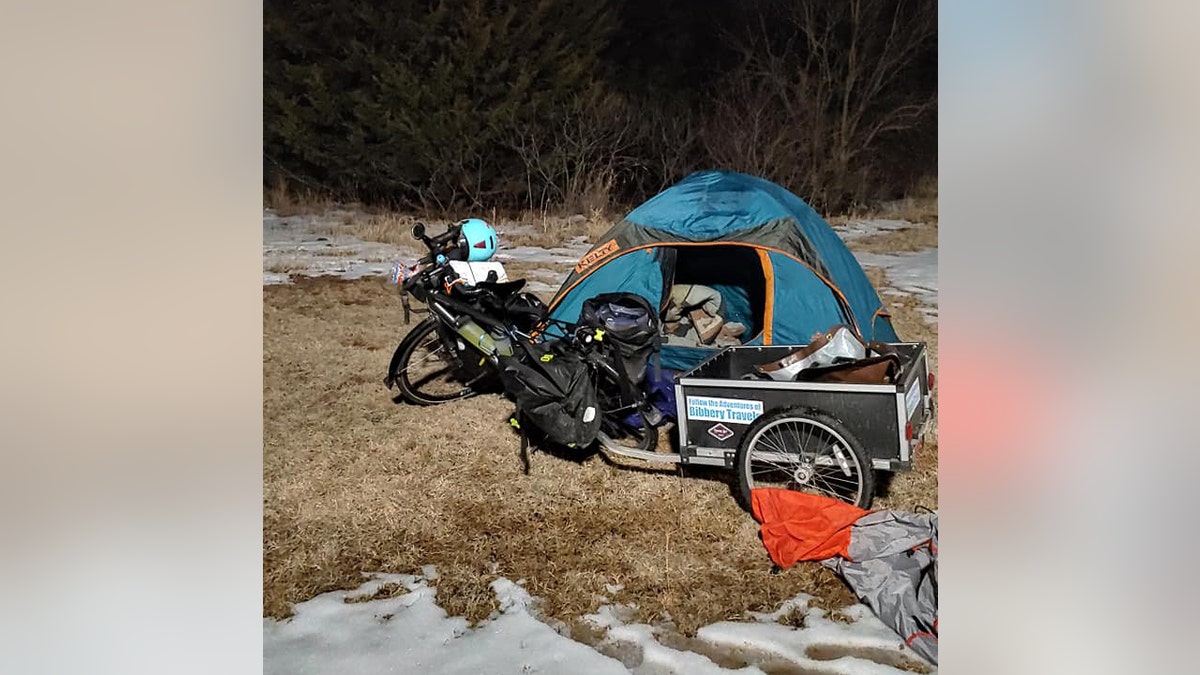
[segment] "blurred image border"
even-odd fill
[[[225,0],[217,2],[84,4],[53,2],[15,8],[0,26],[0,71],[8,89],[1,173],[7,199],[4,356],[4,593],[0,672],[258,672],[261,668],[262,367],[261,222],[262,203],[262,6]],[[939,16],[940,332],[940,426],[943,583],[949,630],[939,658],[949,672],[1171,672],[1192,624],[1190,495],[1197,462],[1187,425],[1196,359],[1167,350],[1194,334],[1196,223],[1197,7],[1190,3],[1026,2],[942,3]]]

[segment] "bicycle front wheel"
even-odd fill
[[[417,405],[434,405],[469,397],[483,392],[494,375],[494,368],[486,361],[480,364],[466,364],[453,347],[448,347],[439,330],[440,326],[436,319],[430,318],[417,325],[399,344],[390,363],[387,382],[396,384],[404,401]]]

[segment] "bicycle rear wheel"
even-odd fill
[[[653,453],[658,443],[658,428],[649,423],[634,404],[623,404],[619,388],[612,383],[602,382],[599,387],[599,396],[601,408],[604,412],[598,437],[602,445],[620,449],[629,449]]]

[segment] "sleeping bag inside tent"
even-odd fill
[[[580,259],[551,302],[551,318],[576,323],[584,300],[603,293],[623,291],[640,294],[666,314],[669,326],[672,312],[683,318],[681,335],[704,336],[706,316],[716,313],[714,325],[742,329],[723,332],[711,342],[698,337],[669,339],[662,351],[662,366],[676,370],[688,370],[710,357],[721,344],[737,343],[754,345],[807,344],[813,334],[841,323],[854,327],[866,341],[898,342],[889,314],[860,265],[828,223],[801,199],[771,181],[733,172],[707,171],[692,174],[633,210]]]

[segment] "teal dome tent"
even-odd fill
[[[709,171],[692,174],[633,210],[582,257],[550,303],[552,318],[575,323],[585,300],[602,293],[621,291],[637,293],[662,310],[673,284],[702,284],[720,291],[730,316],[748,327],[741,339],[749,345],[807,344],[813,334],[841,323],[854,327],[865,340],[899,341],[885,307],[860,265],[828,223],[801,199],[770,181],[738,173]],[[668,344],[662,351],[662,366],[684,371],[699,364],[716,350]]]

